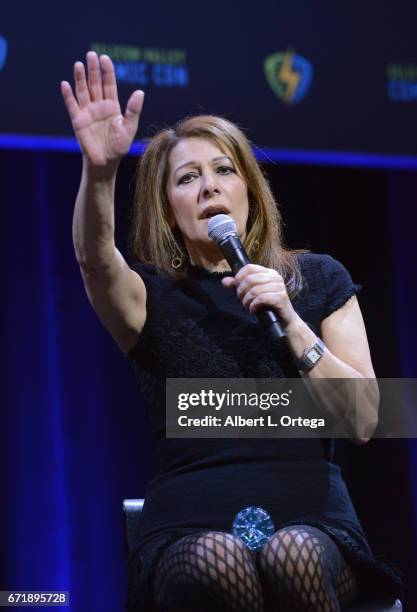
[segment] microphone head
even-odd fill
[[[237,227],[235,221],[229,216],[225,214],[218,214],[209,219],[208,224],[208,232],[209,238],[219,244],[227,237],[233,235],[237,235]]]

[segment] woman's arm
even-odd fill
[[[340,421],[347,418],[352,435],[352,442],[363,443],[368,441],[378,422],[378,414],[379,394],[371,359],[365,327],[361,311],[356,296],[352,296],[345,304],[321,322],[321,334],[325,347],[324,354],[314,367],[301,373],[307,379],[363,379],[356,382],[348,380],[345,386],[341,386],[338,394],[327,395],[323,385],[321,397],[316,396],[324,408]],[[314,333],[297,314],[285,329],[289,346],[297,359],[301,358],[305,349],[313,345],[316,339]],[[312,389],[319,393],[321,385],[311,385]],[[360,404],[356,401],[360,395]]]
[[[342,306],[322,321],[321,332],[325,347],[323,357],[309,370],[302,372],[303,377],[310,380],[319,379],[347,379],[346,384],[339,387],[337,395],[334,393],[335,385],[327,386],[318,384],[308,386],[325,412],[338,422],[345,421],[352,442],[363,443],[367,442],[377,425],[378,417],[379,394],[371,359],[364,323],[357,299],[354,295]],[[253,264],[249,264],[240,270],[234,278],[228,277],[222,281],[225,286],[235,286],[237,293],[243,304],[251,313],[263,306],[274,308],[280,316],[289,348],[296,359],[300,359],[306,349],[312,346],[316,340],[316,335],[295,311],[288,296],[284,281],[277,271]],[[357,401],[357,389],[351,379],[356,379],[360,387],[360,405]]]
[[[122,350],[126,352],[133,347],[146,319],[146,288],[140,276],[130,269],[114,242],[114,195],[116,175],[120,160],[128,151],[137,131],[138,121],[143,102],[143,92],[134,92],[128,101],[125,115],[121,114],[113,65],[108,55],[99,57],[93,52],[88,52],[87,57],[88,77],[82,62],[77,62],[74,67],[75,96],[69,82],[61,82],[61,90],[75,133],[83,154],[83,168],[80,186],[76,201],[73,220],[73,239],[76,257],[80,267],[86,291],[92,305],[101,320]]]

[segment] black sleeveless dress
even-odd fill
[[[158,463],[157,474],[147,486],[138,539],[128,565],[128,592],[126,605],[129,611],[153,612],[152,597],[153,572],[162,553],[171,543],[185,535],[211,530],[230,531],[236,513],[248,505],[260,506],[269,512],[277,529],[294,524],[308,524],[320,528],[336,542],[356,577],[362,600],[402,596],[401,581],[388,565],[374,558],[354,509],[338,465],[333,462],[333,440],[317,439],[165,439],[165,378],[266,378],[299,376],[285,343],[275,346],[262,331],[255,316],[245,310],[232,289],[224,288],[220,280],[229,273],[211,273],[197,267],[189,267],[187,281],[175,283],[163,276],[151,264],[134,264],[132,268],[139,273],[147,288],[147,319],[137,344],[129,354],[139,376],[146,409],[153,433]],[[352,282],[350,275],[341,264],[328,255],[302,254],[299,258],[304,287],[293,303],[296,312],[319,336],[321,321],[344,304],[360,287]]]

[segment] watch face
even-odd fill
[[[309,350],[306,356],[311,363],[314,364],[319,360],[321,355],[319,354],[315,348],[313,348]]]

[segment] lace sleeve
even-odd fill
[[[359,293],[362,289],[361,285],[354,283],[347,269],[338,261],[328,255],[323,255],[321,261],[321,271],[325,295],[325,301],[322,316],[322,320],[343,306],[350,297]]]

